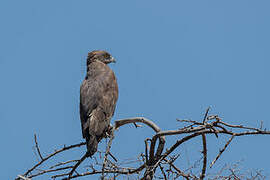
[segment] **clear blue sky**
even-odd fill
[[[213,114],[219,114],[225,121],[236,124],[241,123],[256,127],[262,119],[265,127],[269,129],[270,86],[269,82],[270,74],[270,2],[265,0],[256,1],[246,0],[238,0],[216,1],[212,0],[196,1],[178,1],[144,0],[128,1],[124,0],[106,1],[91,1],[87,0],[77,1],[1,0],[0,5],[0,50],[0,73],[1,89],[0,93],[1,145],[1,179],[11,179],[33,165],[36,159],[33,153],[33,134],[37,132],[42,152],[47,153],[63,144],[73,144],[82,141],[79,116],[79,87],[85,75],[85,60],[88,52],[97,49],[106,49],[117,59],[117,64],[110,65],[117,75],[120,95],[113,120],[136,116],[143,116],[151,119],[163,129],[175,129],[181,125],[176,122],[176,118],[202,119],[205,109],[211,104]],[[247,138],[240,138],[234,141],[218,163],[233,162],[244,159],[243,165],[248,169],[263,169],[270,173],[269,159],[269,137],[259,136]],[[126,126],[117,132],[113,151],[118,158],[142,152],[144,145],[143,141],[147,136],[151,138],[151,131],[147,129],[136,130],[133,126]],[[200,150],[201,143],[192,143],[184,146],[187,153],[192,149]],[[208,144],[213,150],[217,147],[215,138],[210,137]],[[170,143],[176,140],[176,136],[171,139]],[[184,152],[183,156],[192,156]],[[184,157],[181,163],[186,162]]]

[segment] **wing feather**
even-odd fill
[[[80,91],[80,113],[83,137],[85,138],[90,135],[101,136],[108,127],[110,123],[110,120],[114,113],[115,108],[118,97],[118,88],[115,76],[112,70],[108,66],[104,64],[99,62],[91,63],[93,65],[89,69],[86,77],[81,86]]]

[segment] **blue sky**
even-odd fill
[[[0,50],[0,71],[1,91],[0,95],[1,145],[1,179],[11,179],[33,165],[36,159],[33,153],[33,134],[37,132],[42,152],[46,153],[65,144],[73,144],[82,141],[79,116],[79,87],[85,75],[85,60],[88,52],[97,49],[106,49],[118,60],[116,64],[111,65],[118,79],[120,93],[116,111],[113,120],[137,116],[148,117],[165,130],[181,127],[176,118],[202,119],[205,109],[209,106],[213,107],[211,113],[218,114],[227,122],[257,126],[262,119],[265,127],[269,129],[270,85],[269,86],[270,69],[270,20],[269,1],[238,0],[216,1],[211,0],[199,1],[185,1],[173,0],[169,1],[153,0],[145,1],[141,0],[131,1],[120,0],[112,1],[91,1],[87,0],[77,1],[29,1],[1,0],[0,5]],[[243,165],[248,169],[263,169],[269,173],[269,136],[256,136],[258,137],[240,138],[234,141],[218,162],[217,166],[244,159]],[[153,135],[147,128],[137,130],[132,126],[126,126],[117,132],[113,151],[117,157],[135,155],[143,151],[144,139]],[[195,149],[199,152],[201,144],[195,141],[184,146],[185,152]],[[215,150],[217,140],[209,136],[209,148]],[[178,137],[170,138],[169,143],[173,143]],[[182,156],[192,156],[183,152]]]

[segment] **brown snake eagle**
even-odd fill
[[[110,120],[114,113],[118,96],[118,87],[115,75],[114,73],[107,64],[116,61],[108,52],[99,50],[88,53],[87,62],[87,73],[85,78],[81,85],[80,90],[80,115],[82,132],[83,138],[87,139],[86,140],[87,150],[87,156],[92,156],[97,150],[98,144],[106,135],[110,128]]]

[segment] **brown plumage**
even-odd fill
[[[80,88],[80,113],[82,132],[83,138],[86,138],[88,156],[92,156],[97,150],[98,143],[100,142],[102,138],[106,136],[106,132],[108,132],[110,125],[110,120],[114,114],[117,98],[118,100],[118,87],[117,83],[116,78],[113,71],[109,68],[108,64],[115,61],[111,55],[105,51],[93,51],[88,53],[87,62],[87,73],[85,78]]]

